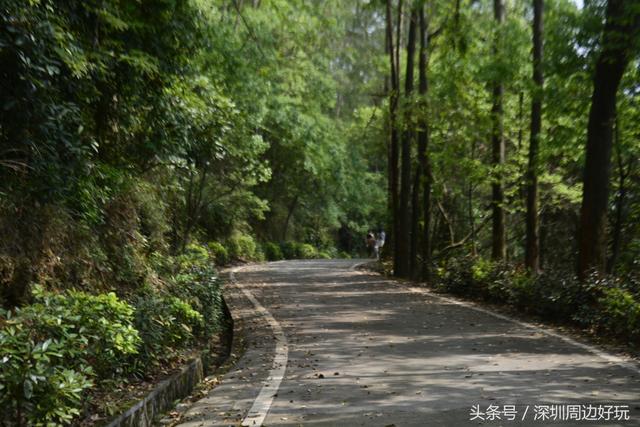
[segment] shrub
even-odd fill
[[[640,339],[640,301],[636,299],[632,293],[626,290],[618,288],[609,288],[603,290],[603,295],[599,300],[599,304],[600,312],[598,318],[599,328],[603,329],[612,334],[629,339],[631,342]]]
[[[284,256],[280,246],[278,244],[271,242],[266,242],[263,247],[265,257],[269,261],[274,261],[283,260]]]
[[[166,302],[168,307],[168,311],[172,321],[168,329],[174,345],[184,346],[186,342],[191,341],[194,332],[202,329],[204,325],[204,318],[202,314],[195,310],[186,302],[176,297],[167,297]]]
[[[68,338],[69,334],[78,335],[85,342],[83,354],[86,360],[100,378],[104,378],[122,372],[122,367],[126,362],[128,355],[136,353],[140,340],[138,333],[133,326],[134,308],[126,302],[119,300],[114,293],[92,295],[77,291],[69,291],[59,294],[43,291],[41,287],[36,286],[33,292],[36,302],[17,312],[19,316],[30,318],[40,317],[33,326],[47,336],[58,339]]]
[[[446,261],[444,265],[437,270],[438,278],[437,287],[444,291],[462,295],[473,296],[478,296],[478,290],[475,289],[475,281],[473,275],[472,268],[474,262],[472,258],[453,258]]]
[[[304,243],[306,244],[298,244],[298,248],[297,249],[298,253],[298,257],[302,259],[312,259],[317,257],[317,251],[312,245],[308,244]]]
[[[208,243],[208,248],[217,266],[223,266],[229,264],[229,254],[226,248],[222,244],[218,242],[213,241]]]
[[[189,303],[174,296],[161,296],[147,289],[147,292],[140,294],[136,300],[136,310],[135,325],[140,334],[142,341],[140,354],[133,362],[133,372],[142,376],[148,371],[151,365],[156,365],[161,361],[169,358],[174,355],[176,351],[192,343],[196,334],[204,328],[204,317],[197,311],[193,309]]]
[[[209,253],[206,248],[198,244],[191,244],[187,245],[184,252],[177,257],[177,262],[180,269],[185,270],[190,268],[194,266],[207,266],[210,262],[210,258]]]
[[[284,242],[280,243],[281,252],[282,252],[284,258],[290,260],[288,259],[293,259],[298,258],[297,249],[297,245],[295,242],[291,242],[287,241],[288,242]]]
[[[241,260],[253,260],[256,258],[257,250],[257,246],[255,241],[252,236],[244,234],[236,233],[230,237],[227,244],[229,255],[232,259]]]
[[[329,253],[324,251],[319,251],[317,255],[317,258],[322,259],[332,259],[332,257]]]
[[[91,377],[106,378],[121,372],[127,357],[137,352],[140,339],[132,324],[134,310],[130,305],[118,299],[114,294],[90,295],[82,292],[70,291],[59,294],[44,291],[37,285],[33,292],[35,303],[15,311],[15,315],[5,312],[0,339],[0,353],[2,357],[0,368],[0,403],[5,409],[2,416],[15,423],[33,425],[58,425],[67,423],[78,414],[81,407],[83,390],[92,386]]]
[[[31,425],[36,426],[69,424],[74,417],[79,415],[82,404],[82,392],[93,385],[90,379],[91,371],[88,366],[82,365],[76,369],[65,368],[65,361],[75,357],[80,339],[75,335],[71,335],[66,339],[46,339],[21,317],[9,319],[0,333],[0,353],[2,357],[0,367],[0,400],[3,410],[0,416],[0,423],[4,425]]]
[[[195,267],[186,272],[182,272],[174,277],[169,289],[171,294],[185,301],[199,313],[203,316],[203,323],[201,328],[195,328],[194,332],[197,338],[207,339],[213,334],[221,329],[224,317],[222,293],[222,284],[212,266],[208,265],[204,266]]]
[[[609,279],[602,279],[592,275],[583,282],[579,281],[574,275],[555,270],[547,270],[536,276],[530,276],[525,270],[509,265],[470,258],[448,259],[446,264],[437,270],[438,287],[448,292],[475,298],[479,298],[494,302],[509,303],[525,311],[550,319],[562,321],[573,321],[583,325],[589,325],[600,321],[596,319],[596,303],[601,296],[603,289],[619,287],[619,284],[608,283]]]
[[[312,259],[318,257],[318,253],[317,249],[313,246],[309,244],[296,242],[282,242],[280,245],[283,256],[286,259]]]

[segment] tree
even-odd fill
[[[431,213],[431,174],[428,149],[429,145],[429,126],[427,105],[426,100],[428,92],[428,79],[427,75],[428,59],[428,20],[425,16],[424,5],[419,11],[419,38],[420,42],[419,61],[419,84],[420,104],[421,108],[417,122],[418,160],[418,166],[415,172],[413,201],[412,206],[413,211],[412,226],[412,259],[413,263],[411,273],[412,277],[428,280],[430,276],[431,250],[430,221]],[[423,221],[421,234],[418,223],[421,216]],[[420,190],[422,190],[422,205],[420,205]],[[417,257],[419,252],[422,262],[418,263]]]
[[[401,149],[401,164],[400,197],[398,210],[399,232],[397,237],[399,241],[397,246],[399,250],[397,275],[401,277],[407,277],[410,273],[411,216],[410,198],[411,186],[411,171],[412,167],[411,154],[411,147],[414,134],[411,123],[412,117],[410,105],[411,96],[413,91],[417,17],[418,17],[417,8],[413,7],[411,11],[407,44],[407,60],[405,78],[405,103],[403,113],[403,127]]]
[[[503,182],[503,173],[502,168],[505,161],[505,143],[503,133],[503,107],[504,87],[501,81],[501,76],[496,75],[493,82],[492,97],[492,162],[494,177],[493,177],[491,202],[492,206],[492,258],[496,260],[502,260],[506,258],[506,239]],[[494,41],[494,47],[493,54],[497,61],[500,55],[499,45],[501,41],[502,23],[504,22],[505,8],[502,0],[494,0],[494,17],[497,29]]]
[[[636,2],[620,0],[609,0],[606,9],[606,20],[601,39],[601,49],[596,63],[587,131],[586,154],[583,177],[583,194],[580,214],[579,249],[577,268],[579,278],[584,279],[592,268],[599,273],[604,273],[606,264],[607,234],[606,230],[609,193],[609,182],[613,133],[616,111],[617,91],[625,69],[636,46],[640,24],[640,8]]]
[[[389,96],[389,133],[388,168],[388,187],[392,232],[391,239],[393,246],[394,272],[398,271],[399,260],[398,259],[400,253],[399,249],[398,228],[399,224],[397,215],[399,202],[398,197],[399,169],[398,170],[399,156],[399,141],[397,123],[397,111],[399,95],[399,72],[396,52],[399,48],[394,44],[393,35],[392,0],[387,0],[386,5],[386,44],[389,55],[391,86]],[[398,7],[402,8],[402,1]]]
[[[542,123],[542,97],[544,86],[543,61],[544,0],[533,0],[534,14],[532,27],[533,37],[533,74],[534,90],[531,113],[531,130],[526,181],[527,189],[526,224],[525,265],[533,274],[537,273],[540,267],[540,241],[538,208],[539,204],[538,181],[538,162]]]

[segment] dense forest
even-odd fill
[[[0,8],[0,281],[0,350],[7,358],[0,369],[0,401],[9,409],[1,416],[20,425],[68,424],[92,411],[84,390],[144,377],[185,348],[205,342],[221,327],[220,283],[214,269],[230,262],[360,256],[368,230],[387,232],[381,263],[396,276],[424,281],[451,292],[514,304],[546,317],[608,331],[628,342],[640,339],[640,2],[636,0],[357,0],[154,0],[150,1],[4,0]]]

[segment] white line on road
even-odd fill
[[[286,337],[280,325],[266,308],[264,308],[254,295],[235,280],[235,274],[240,268],[236,267],[230,271],[230,276],[231,280],[246,296],[252,303],[257,311],[266,319],[274,334],[276,341],[275,356],[268,377],[249,411],[246,417],[242,421],[241,426],[261,427],[270,409],[274,399],[277,394],[280,384],[285,374],[288,357],[288,347]]]

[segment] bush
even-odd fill
[[[507,264],[495,263],[476,258],[449,259],[444,267],[438,269],[438,287],[448,292],[493,302],[508,303],[528,312],[553,320],[574,322],[584,326],[600,326],[621,336],[634,333],[637,328],[634,300],[633,294],[622,289],[618,281],[593,275],[581,282],[574,275],[555,270],[547,270],[536,276],[528,275],[526,271]]]
[[[481,296],[481,290],[477,288],[473,273],[474,259],[468,258],[455,258],[447,260],[444,266],[437,270],[437,275],[438,279],[437,286],[441,290],[455,294],[477,297]]]
[[[37,285],[33,292],[35,303],[17,311],[18,317],[35,318],[40,317],[32,326],[47,336],[58,339],[68,338],[70,334],[79,336],[83,341],[83,354],[89,364],[100,378],[105,378],[121,372],[129,354],[136,354],[140,340],[138,333],[133,326],[134,308],[126,302],[119,300],[114,293],[92,295],[77,291],[70,291],[60,294],[44,291]]]
[[[229,264],[229,254],[226,248],[222,244],[218,242],[213,241],[208,243],[208,248],[217,266],[223,266]]]
[[[312,259],[317,257],[317,250],[312,245],[308,244],[304,243],[306,244],[298,244],[297,253],[298,251],[298,257],[302,259]]]
[[[229,255],[232,259],[239,260],[252,260],[256,259],[257,253],[257,244],[252,236],[238,233],[236,233],[230,237],[227,244]]]
[[[82,391],[92,386],[91,377],[106,378],[122,371],[129,355],[137,353],[140,339],[132,324],[134,310],[130,305],[120,300],[113,294],[92,295],[75,291],[58,294],[43,291],[41,287],[36,286],[33,292],[35,303],[15,311],[15,316],[7,311],[0,320],[4,327],[0,333],[0,352],[3,358],[0,367],[0,403],[4,409],[2,416],[11,422],[20,424],[25,422],[29,425],[58,425],[67,423],[78,414],[82,403]]]
[[[134,373],[141,376],[148,372],[150,367],[156,365],[161,361],[168,359],[176,353],[176,351],[194,342],[195,335],[204,328],[204,316],[195,310],[185,301],[173,296],[161,296],[151,291],[148,291],[139,295],[136,301],[136,310],[135,325],[140,334],[142,341],[141,352],[132,363]]]
[[[215,270],[209,265],[192,268],[187,272],[182,272],[174,277],[169,288],[171,294],[185,301],[203,317],[203,323],[201,328],[195,328],[194,333],[197,338],[203,339],[207,339],[222,328],[224,319],[223,301],[222,294],[222,284],[217,275]]]
[[[297,243],[293,242],[287,242],[289,241],[280,243],[281,252],[282,252],[284,259],[291,260],[289,259],[294,259],[298,258],[297,249]]]
[[[177,257],[177,262],[180,269],[185,270],[190,268],[194,266],[206,266],[211,262],[210,258],[209,253],[206,248],[198,244],[191,243],[187,246],[184,252]]]
[[[597,317],[598,327],[614,335],[628,339],[631,342],[637,342],[640,338],[640,301],[634,297],[632,293],[626,290],[618,288],[608,288],[603,291],[603,295],[599,300],[600,313]]]
[[[0,418],[1,425],[31,425],[35,426],[69,424],[74,417],[79,415],[82,404],[82,392],[93,385],[90,379],[92,373],[86,364],[77,369],[65,368],[65,361],[75,357],[80,339],[76,336],[71,336],[67,339],[46,339],[38,333],[21,317],[9,319],[0,332],[0,352],[2,356],[0,368],[0,403],[3,408]]]
[[[313,246],[309,244],[296,242],[282,242],[280,246],[284,259],[311,259],[318,258],[319,254],[317,249]],[[328,258],[331,258],[330,254]]]
[[[265,257],[269,261],[276,261],[284,259],[284,256],[280,246],[278,244],[271,242],[266,242],[263,247]]]
[[[318,251],[317,258],[320,259],[331,259],[333,258],[330,253],[324,251],[320,251],[319,253]]]

